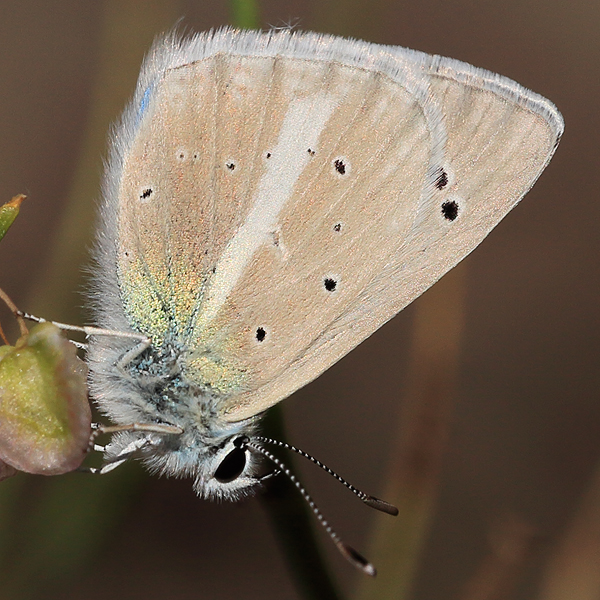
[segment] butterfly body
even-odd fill
[[[253,457],[249,456],[244,465],[244,474],[240,472],[233,482],[218,482],[213,476],[227,455],[236,450],[233,441],[242,436],[251,435],[255,429],[257,418],[234,423],[223,421],[218,409],[219,400],[213,393],[189,380],[182,368],[186,353],[179,344],[166,339],[159,350],[151,346],[123,366],[102,374],[101,388],[110,390],[109,415],[117,423],[161,424],[175,427],[182,432],[177,434],[126,432],[115,435],[106,450],[106,460],[116,460],[134,450],[151,471],[194,478],[195,488],[202,497],[236,499],[251,491],[257,482],[253,477],[256,465]],[[128,349],[114,355],[116,365]]]
[[[552,156],[562,132],[562,118],[550,102],[511,81],[460,62],[406,50],[314,34],[237,32],[227,29],[182,40],[171,37],[159,42],[146,60],[133,101],[113,135],[96,256],[99,267],[93,296],[99,326],[113,330],[136,332],[150,341],[136,352],[132,341],[95,338],[89,352],[92,392],[100,408],[116,423],[156,423],[178,427],[178,435],[130,432],[116,436],[108,451],[118,458],[133,448],[152,469],[168,474],[194,476],[196,490],[203,496],[234,498],[255,487],[256,459],[241,440],[251,439],[261,413],[319,375],[440,278],[473,249],[531,187]]]

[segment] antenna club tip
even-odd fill
[[[336,544],[344,557],[356,567],[366,574],[372,577],[376,576],[377,572],[374,566],[369,561],[353,548],[338,540],[337,544]]]
[[[363,501],[370,507],[394,516],[398,516],[399,512],[397,508],[391,504],[383,500],[377,498],[373,496],[367,496]]]

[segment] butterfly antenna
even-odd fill
[[[376,575],[376,569],[369,561],[354,549],[342,541],[325,518],[317,506],[312,498],[295,476],[278,458],[261,446],[253,443],[253,441],[259,438],[254,438],[246,443],[246,447],[259,453],[274,463],[280,472],[284,473],[298,490],[310,507],[314,515],[325,530],[342,555],[351,563],[366,574],[373,577]]]
[[[398,516],[398,508],[385,501],[365,493],[355,487],[338,474],[315,458],[311,455],[287,443],[260,436],[253,436],[252,440],[272,444],[292,451],[304,457],[328,473],[341,483],[353,493],[368,506],[394,516]]]

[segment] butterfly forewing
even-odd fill
[[[412,52],[363,46],[355,59],[358,43],[335,40],[337,52],[324,52],[317,37],[299,35],[292,39],[302,46],[302,58],[294,58],[292,44],[243,46],[243,50],[220,51],[163,72],[151,85],[137,116],[139,121],[120,180],[118,274],[127,320],[156,341],[176,342],[183,350],[183,366],[190,381],[221,396],[219,406],[225,419],[236,421],[255,415],[315,378],[410,302],[471,251],[529,189],[551,156],[561,132],[560,117],[550,104],[513,83],[460,63]]]

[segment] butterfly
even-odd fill
[[[259,460],[270,455],[257,431],[262,413],[313,380],[410,303],[474,249],[533,185],[554,153],[563,130],[563,118],[551,102],[508,79],[455,60],[399,48],[286,29],[263,33],[225,29],[184,38],[172,34],[158,41],[146,58],[133,100],[112,133],[95,254],[96,265],[91,296],[97,327],[123,335],[93,335],[87,356],[92,396],[100,410],[121,428],[106,449],[106,458],[115,465],[134,454],[156,473],[193,477],[195,491],[204,498],[235,500],[257,488]]]

